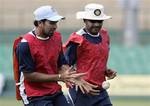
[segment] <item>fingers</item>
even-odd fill
[[[80,86],[80,89],[84,95],[85,93],[88,94],[95,95],[99,95],[100,91],[100,90],[92,88],[93,87],[87,86]]]
[[[89,91],[86,93],[94,95],[99,95],[100,91],[99,89],[94,89],[96,88],[89,87]]]
[[[85,94],[85,90],[84,89],[80,84],[79,88],[83,94]]]
[[[73,84],[70,82],[66,82],[66,86],[70,88],[73,88]]]
[[[69,71],[68,73],[69,75],[76,74],[76,71]]]
[[[91,86],[93,88],[98,88],[98,86],[90,83],[84,80],[82,80],[83,82],[89,86]]]
[[[66,71],[65,74],[68,74],[67,76],[69,77],[67,78],[79,78],[84,76],[88,73],[77,73],[75,69],[74,70],[74,66],[69,67]]]
[[[115,78],[117,74],[118,73],[114,71],[111,75],[109,75],[107,79],[109,80]]]
[[[69,67],[68,71],[75,71],[74,66],[70,66],[72,67]]]
[[[63,82],[67,82],[65,81],[69,82],[74,83],[75,79],[78,79],[85,75],[85,73],[80,73],[72,72],[70,73],[66,73],[61,75],[62,77],[61,78]]]
[[[88,94],[95,95],[99,95],[99,93],[91,92]]]
[[[88,94],[95,95],[99,95],[100,91],[98,88],[97,90],[98,86],[96,85],[91,84],[86,81],[82,79],[77,79],[71,78],[73,79],[67,80],[76,85],[77,85],[83,94]]]
[[[112,79],[116,77],[117,72],[112,70],[113,69],[107,69],[106,71],[106,75],[108,78],[108,80]]]
[[[69,78],[67,79],[72,78],[80,78],[86,75],[86,73],[76,73],[76,71],[70,71],[66,73],[66,78]]]
[[[85,94],[99,95],[100,91],[98,88],[97,90],[98,86],[91,84],[84,80],[78,80],[78,82],[77,80],[75,84],[78,85],[82,93],[84,94],[87,93]]]
[[[74,73],[70,76],[73,78],[80,78],[86,75],[86,73],[75,73],[77,74]]]
[[[116,75],[117,72],[114,72],[112,76],[112,79],[116,77],[117,73]]]

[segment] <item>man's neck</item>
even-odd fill
[[[84,29],[85,32],[89,35],[93,37],[98,37],[100,34],[99,33],[95,35],[91,34],[88,30]]]
[[[43,40],[47,40],[51,37],[47,36],[48,37],[43,36],[43,35],[39,29],[37,27],[33,32],[38,39]]]

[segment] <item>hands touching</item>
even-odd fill
[[[77,73],[73,67],[65,66],[63,66],[59,72],[59,80],[64,82],[67,83],[74,83],[74,80],[77,79],[78,79],[86,75],[86,73]]]
[[[83,94],[86,94],[84,93],[94,95],[98,95],[100,91],[101,90],[97,89],[98,87],[99,86],[95,85],[89,83],[81,78],[82,77],[86,75],[88,73],[76,73],[76,71],[73,67],[63,66],[59,72],[60,76],[61,74],[60,81],[66,82],[65,83],[70,87],[74,86],[72,85],[77,85],[80,89]]]
[[[88,82],[80,78],[81,79],[76,79],[74,80],[74,84],[78,86],[83,94],[88,94],[95,95],[99,95],[100,91],[100,89],[98,89],[98,86],[93,84],[91,84]]]
[[[76,79],[74,80],[74,84],[75,84],[79,87],[83,94],[84,93],[94,95],[99,95],[100,91],[98,88],[98,86],[92,84],[87,82],[87,81],[84,80],[80,78],[81,79]],[[107,77],[108,80],[111,79],[115,78],[117,73],[117,72],[111,69],[107,69],[105,73],[108,78]]]

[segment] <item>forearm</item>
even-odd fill
[[[51,75],[53,74],[48,74],[36,72],[33,72],[29,73],[25,72],[23,73],[24,75],[25,80],[32,82],[53,82],[60,81],[67,82],[71,82],[73,78],[74,79],[79,78],[85,75],[87,73],[75,73],[77,72],[72,70],[74,69],[72,67],[64,66],[59,70],[59,74],[55,74]]]
[[[33,72],[31,73],[23,73],[24,75],[25,80],[32,82],[52,82],[61,81],[61,79],[60,76],[61,78],[60,74],[48,75],[50,74],[41,73],[37,72]]]

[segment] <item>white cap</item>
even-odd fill
[[[35,20],[39,21],[45,19],[49,20],[50,21],[58,21],[62,19],[64,19],[64,17],[59,15],[55,9],[51,6],[47,5],[48,6],[42,6],[36,9],[33,14],[34,14],[35,18]]]
[[[110,17],[112,16],[108,16],[104,14],[104,6],[100,4],[96,4],[92,3],[90,4],[89,4],[85,6],[85,10],[83,11],[77,12],[76,17],[78,19],[82,19],[97,20],[104,20],[112,18]]]

